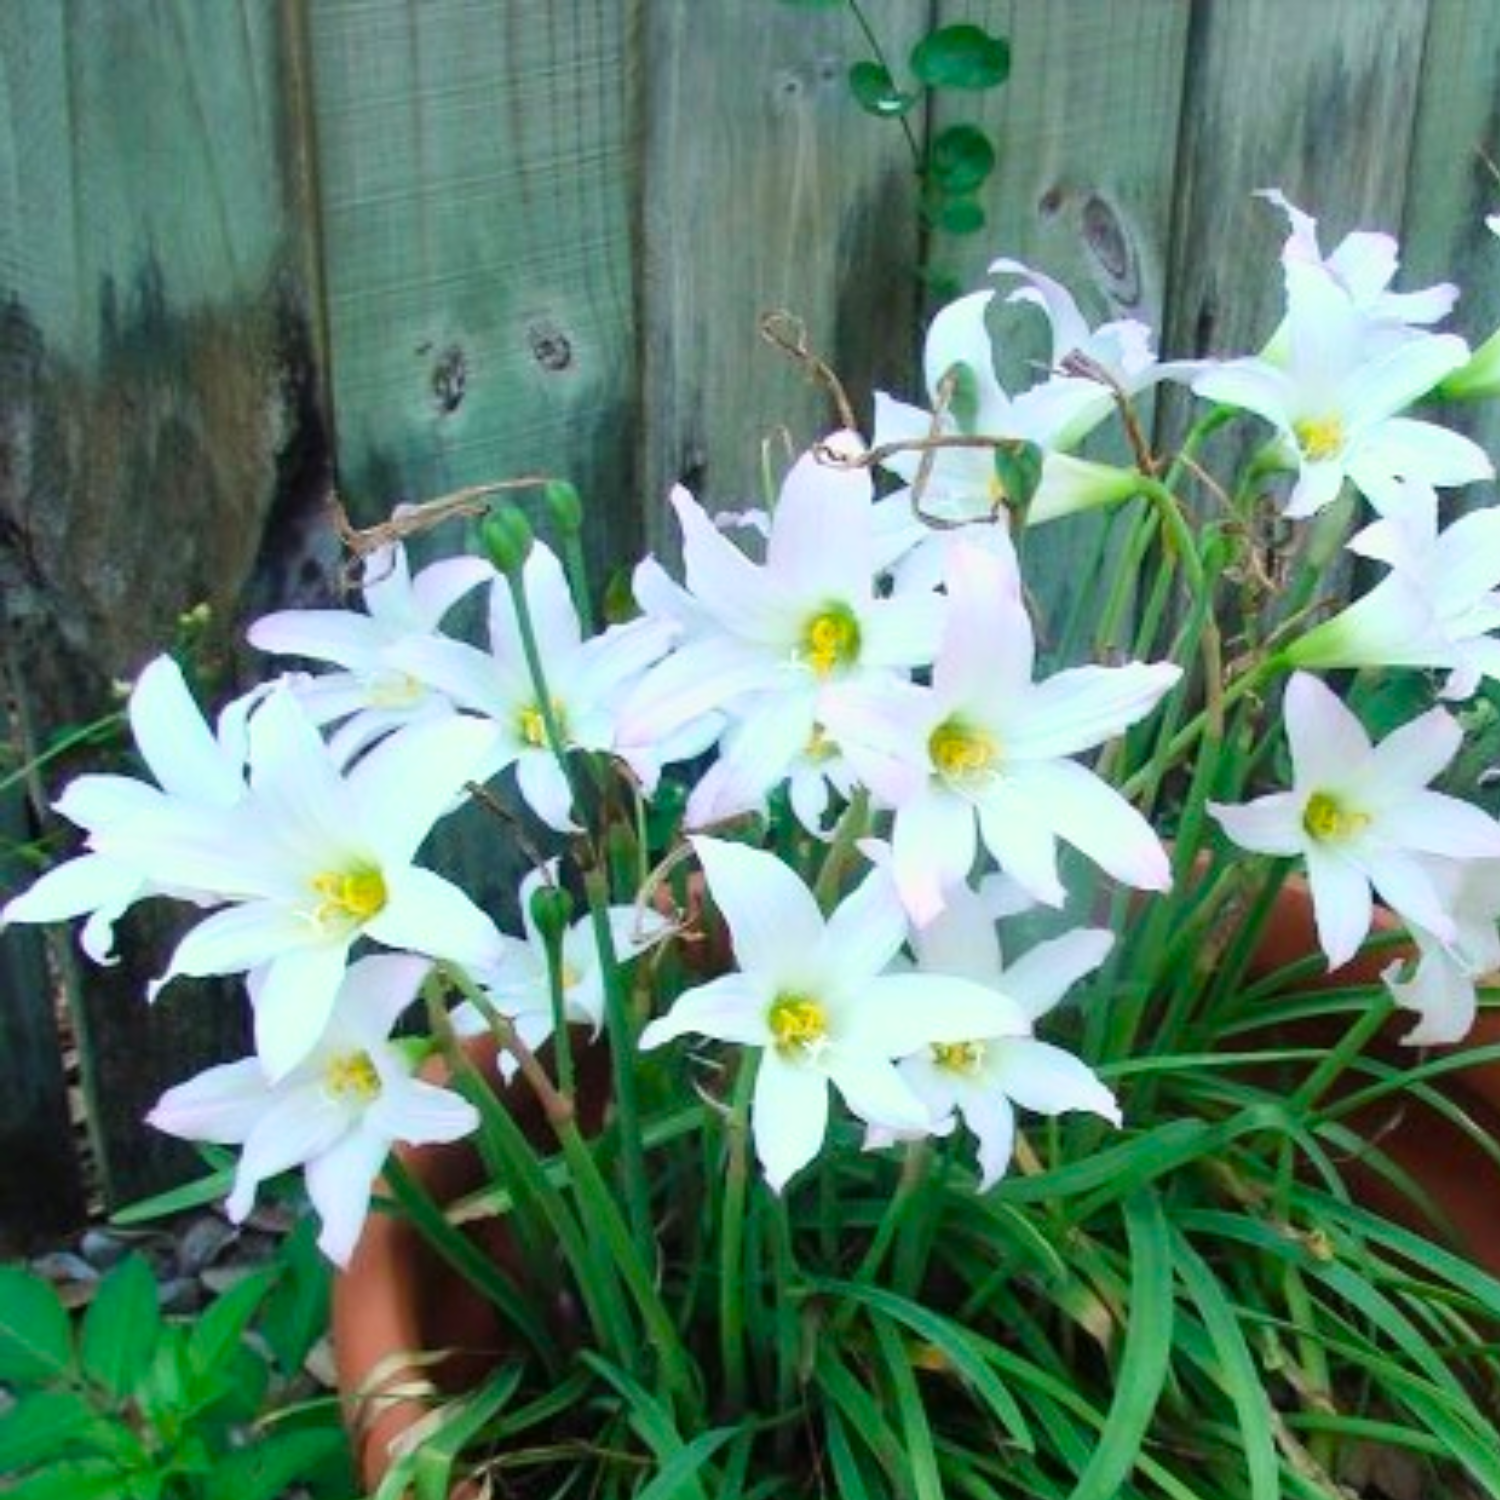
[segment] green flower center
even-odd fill
[[[337,1100],[367,1104],[378,1097],[382,1090],[379,1074],[367,1051],[360,1050],[330,1057],[324,1065],[323,1080],[325,1090]]]
[[[957,717],[944,720],[929,736],[928,747],[931,763],[936,772],[950,782],[965,783],[984,779],[996,770],[1000,748],[993,736]]]
[[[1342,420],[1336,416],[1306,419],[1293,425],[1293,433],[1299,447],[1306,458],[1315,462],[1333,458],[1343,449],[1346,439],[1346,432]]]
[[[314,911],[314,919],[321,924],[348,921],[362,925],[385,907],[389,895],[381,872],[373,867],[357,867],[346,871],[325,871],[312,877],[311,886],[321,899]]]
[[[967,1076],[972,1076],[978,1073],[982,1067],[986,1056],[986,1044],[980,1041],[964,1041],[966,1042],[932,1044],[933,1061],[942,1069]]]
[[[1368,815],[1345,807],[1337,798],[1327,792],[1315,792],[1309,798],[1303,814],[1303,826],[1308,835],[1319,842],[1336,842],[1348,839],[1360,833],[1371,821]]]
[[[857,661],[861,645],[859,624],[852,610],[842,604],[830,604],[806,622],[797,655],[817,676],[824,677]]]
[[[771,1006],[767,1020],[777,1050],[784,1054],[807,1054],[815,1051],[827,1038],[827,1018],[824,1008],[814,999],[801,994],[780,995]]]

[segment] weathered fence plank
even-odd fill
[[[594,556],[623,557],[639,532],[633,466],[636,341],[633,311],[632,222],[636,4],[604,0],[498,5],[491,0],[438,0],[418,6],[383,0],[325,0],[310,9],[333,377],[339,420],[341,488],[360,519],[379,519],[397,499],[429,497],[468,484],[543,470],[572,480],[589,501]]]
[[[1410,157],[1402,232],[1406,283],[1419,286],[1440,278],[1457,280],[1464,292],[1450,325],[1478,346],[1500,325],[1500,240],[1483,225],[1485,216],[1500,209],[1500,118],[1497,114],[1497,90],[1500,86],[1500,8],[1485,0],[1433,0],[1423,57],[1414,141]],[[1500,455],[1500,404],[1489,402],[1449,408],[1443,418],[1475,438],[1493,455]],[[1466,495],[1492,501],[1493,491],[1470,490]]]
[[[785,5],[719,6],[670,0],[648,6],[644,49],[646,112],[641,233],[642,500],[652,541],[672,545],[666,489],[680,481],[713,505],[735,508],[763,503],[762,443],[771,442],[773,475],[783,471],[789,453],[773,436],[781,425],[800,449],[835,421],[827,393],[757,336],[761,314],[785,310],[803,321],[811,345],[838,372],[866,423],[872,386],[905,392],[912,376],[918,253],[915,174],[900,128],[862,113],[848,92],[846,68],[866,50],[854,21],[843,8],[818,12]],[[926,28],[922,7],[882,0],[864,9],[884,45],[900,56]]]
[[[1000,165],[984,196],[988,223],[980,235],[938,237],[933,256],[967,288],[980,285],[990,261],[1001,255],[1019,260],[1067,285],[1093,322],[1129,316],[1160,330],[1167,301],[1166,269],[1180,128],[1189,6],[1140,4],[1137,0],[1056,0],[1043,7],[1020,2],[982,7],[946,0],[937,9],[943,23],[980,20],[1011,41],[1012,75],[1004,87],[971,100],[944,94],[933,128],[971,120],[993,135]],[[1043,637],[1074,612],[1080,601],[1103,599],[1114,552],[1096,555],[1097,517],[1057,522],[1023,537],[1028,579],[1044,603]],[[1007,315],[1000,350],[1001,376],[1009,389],[1019,389],[1039,379],[1051,352],[1046,320],[1038,314],[1029,319]],[[1123,443],[1090,446],[1091,456],[1128,463]],[[1151,401],[1142,402],[1143,420],[1150,424]]]
[[[8,695],[22,702],[32,752],[59,726],[90,721],[108,699],[111,680],[130,676],[172,636],[178,615],[203,600],[213,610],[220,663],[274,512],[288,532],[299,502],[318,503],[323,463],[298,125],[286,106],[295,69],[295,8],[246,1],[187,7],[167,0],[18,0],[0,10],[0,577]],[[241,1033],[244,1003],[168,1002],[149,1012],[141,988],[163,959],[159,932],[112,971],[91,971],[78,1014],[107,1195],[115,1202],[151,1189],[186,1159],[180,1148],[139,1124],[157,1093]]]

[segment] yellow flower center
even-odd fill
[[[323,1076],[324,1088],[333,1098],[359,1103],[369,1103],[380,1095],[382,1087],[378,1072],[368,1053],[361,1050],[330,1057],[325,1064]]]
[[[980,780],[994,772],[999,755],[999,746],[991,735],[958,718],[949,718],[933,730],[928,741],[929,756],[934,770],[947,780],[960,783]]]
[[[825,1041],[827,1034],[827,1018],[823,1008],[815,999],[795,994],[778,996],[768,1013],[768,1025],[778,1051],[784,1053],[813,1053]]]
[[[933,1060],[937,1066],[949,1071],[970,1076],[979,1072],[985,1059],[986,1047],[982,1041],[967,1041],[954,1043],[932,1043]]]
[[[1299,447],[1306,458],[1315,462],[1333,458],[1342,450],[1347,437],[1342,420],[1336,416],[1331,417],[1306,419],[1293,425],[1293,432]]]
[[[533,703],[522,708],[517,715],[518,732],[525,743],[535,748],[545,748],[548,744],[545,714],[537,703]],[[566,737],[565,721],[561,703],[554,697],[549,705],[560,736]]]
[[[818,676],[825,677],[842,667],[850,665],[858,659],[861,643],[859,624],[853,612],[844,604],[832,604],[811,618],[804,627],[798,655]]]
[[[583,976],[579,970],[564,960],[560,968],[559,978],[560,986],[564,992],[570,991],[580,982]]]
[[[1360,833],[1371,821],[1367,814],[1345,808],[1333,795],[1323,792],[1314,792],[1308,801],[1303,816],[1303,828],[1314,839],[1320,842],[1342,841]]]
[[[414,706],[422,700],[425,694],[425,687],[418,679],[407,673],[396,671],[382,672],[368,682],[368,699],[372,707],[396,709]]]
[[[343,919],[359,925],[379,913],[387,903],[387,890],[382,874],[378,869],[366,867],[343,871],[330,871],[319,873],[312,878],[311,886],[321,899],[314,911],[314,918],[320,925]]]

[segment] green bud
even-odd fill
[[[549,949],[556,949],[569,925],[573,912],[573,900],[567,891],[560,887],[543,884],[534,891],[530,899],[530,914],[538,932]]]
[[[503,504],[493,508],[479,527],[479,539],[484,552],[499,571],[508,576],[519,575],[531,550],[534,538],[531,526],[523,511],[514,505]]]
[[[578,490],[569,481],[548,481],[544,489],[544,497],[556,525],[564,534],[575,534],[583,528],[583,506]]]

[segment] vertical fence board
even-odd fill
[[[56,1016],[56,986],[48,967],[43,936],[34,930],[13,925],[0,932],[0,1257],[20,1252],[32,1238],[68,1228],[80,1221],[84,1207],[80,1168],[74,1152]],[[17,884],[31,872],[13,851],[29,838],[29,820],[22,796],[0,791],[0,892]],[[0,745],[10,743],[9,724],[0,708]],[[0,767],[11,770],[8,760],[0,757]]]
[[[18,0],[0,10],[0,589],[8,692],[20,703],[25,746],[34,752],[58,727],[90,721],[109,700],[110,681],[130,676],[171,637],[179,614],[202,600],[214,609],[221,660],[238,603],[257,564],[266,519],[293,506],[288,484],[313,472],[322,429],[314,386],[296,146],[282,101],[289,9],[246,0],[197,7],[171,0]],[[112,971],[89,971],[79,1016],[107,1195],[115,1202],[153,1189],[188,1156],[139,1122],[161,1087],[225,1048],[242,1031],[242,1005],[181,1000],[148,1011],[140,991],[164,960],[159,933]]]
[[[1463,294],[1450,325],[1477,347],[1500,325],[1500,240],[1484,226],[1484,217],[1500,208],[1500,8],[1487,0],[1434,0],[1424,54],[1415,137],[1408,174],[1403,243],[1403,285],[1419,286],[1438,279],[1457,281]],[[1450,408],[1443,417],[1480,442],[1493,456],[1500,455],[1500,403],[1492,401]],[[1476,488],[1464,492],[1466,499],[1493,500],[1493,490]]]
[[[395,0],[324,0],[310,10],[333,376],[339,424],[341,485],[357,516],[378,519],[397,498],[426,498],[467,484],[543,470],[575,481],[589,502],[595,556],[621,555],[637,532],[632,466],[635,341],[632,305],[633,4],[588,0],[496,5],[492,0],[438,0],[418,6]]]
[[[845,82],[848,65],[867,51],[857,28],[843,7],[821,12],[784,5],[715,6],[688,0],[665,0],[647,7],[641,317],[644,360],[642,494],[651,539],[672,546],[665,497],[670,484],[681,481],[712,506],[762,504],[762,445],[781,424],[799,449],[834,425],[827,394],[757,336],[760,315],[781,309],[803,320],[811,345],[847,385],[861,423],[868,423],[871,387],[907,391],[911,377],[918,245],[913,164],[898,125],[862,113]],[[881,0],[864,8],[883,44],[902,56],[927,23],[922,7]],[[786,449],[777,445],[773,471],[784,469]]]
[[[972,236],[936,235],[931,252],[936,267],[957,277],[965,290],[981,285],[989,262],[1001,255],[1020,260],[1068,286],[1092,322],[1129,316],[1160,330],[1167,299],[1166,275],[1189,11],[1185,5],[1143,5],[1137,0],[1056,0],[1041,7],[1018,0],[1002,5],[943,0],[938,13],[943,24],[974,21],[1009,39],[1012,75],[1002,88],[972,97],[944,93],[932,123],[935,131],[966,120],[984,127],[996,143],[1000,164],[982,196],[988,223]],[[1099,533],[1098,516],[1049,524],[1023,538],[1028,585],[1041,599],[1043,635],[1083,600],[1103,598],[1112,552],[1080,567],[1080,548],[1094,549]],[[1006,315],[998,359],[1007,389],[1021,389],[1040,378],[1051,349],[1046,320],[1036,315]],[[1090,456],[1128,463],[1124,444],[1090,445]]]

